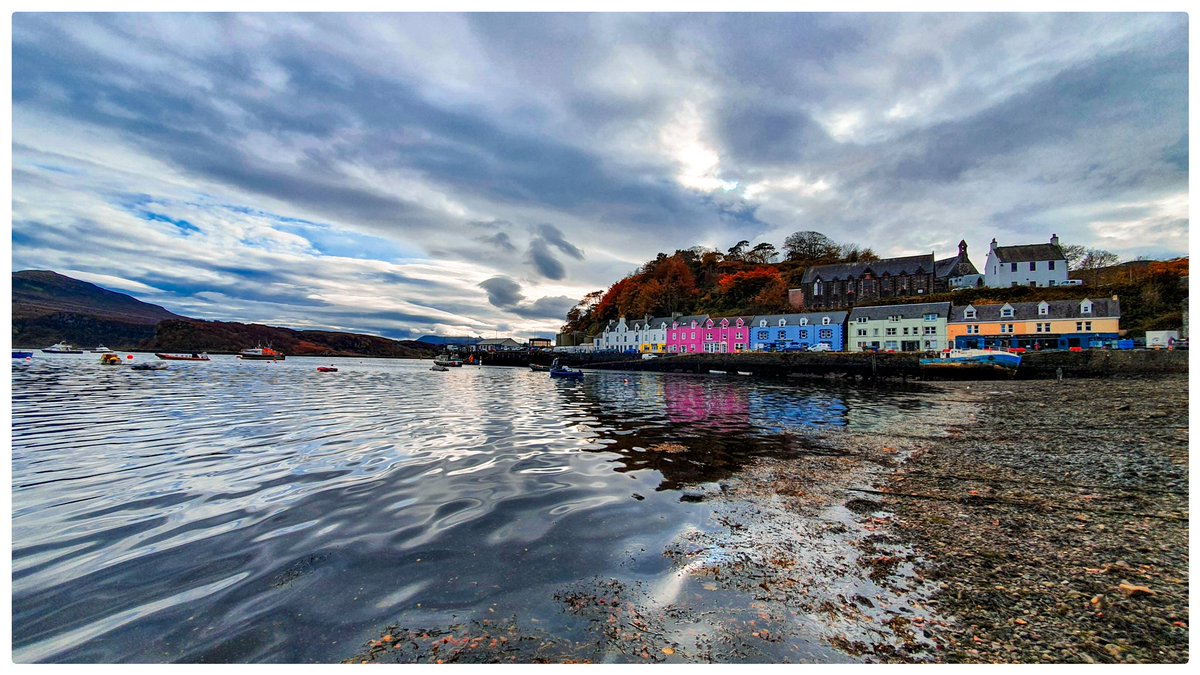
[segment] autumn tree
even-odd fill
[[[727,251],[726,255],[724,256],[726,260],[731,260],[740,261],[745,259],[746,253],[746,249],[749,245],[749,240],[741,240]]]
[[[778,253],[776,249],[771,243],[763,242],[754,246],[750,251],[745,254],[745,260],[748,262],[763,264],[773,263]]]
[[[718,279],[714,300],[724,308],[759,312],[776,311],[787,306],[787,288],[778,270],[773,267],[758,267],[752,269],[722,276]]]

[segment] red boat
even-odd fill
[[[177,354],[155,353],[155,356],[163,360],[194,361],[208,361],[210,360],[209,356],[205,353]]]
[[[334,367],[317,367],[316,370],[318,372],[338,372],[338,368]]]

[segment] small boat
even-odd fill
[[[68,343],[60,342],[47,348],[43,348],[41,351],[45,353],[64,354],[80,354],[84,353],[82,349],[78,349]]]
[[[317,372],[338,372],[338,368],[330,366],[328,367],[318,366],[316,369]]]
[[[572,379],[580,379],[584,376],[582,371],[559,365],[559,360],[556,358],[550,367],[549,374],[551,378]]]
[[[991,375],[1013,376],[1020,364],[1021,356],[1010,352],[975,349],[952,349],[944,351],[940,357],[919,359],[922,372],[926,374],[939,374],[968,376]]]
[[[207,353],[176,354],[159,353],[155,353],[156,357],[163,360],[196,361],[209,361],[210,359]]]
[[[448,372],[449,368],[445,366],[435,364],[435,365],[430,368],[431,371]]]
[[[95,348],[88,351],[92,353],[107,354],[111,354],[115,351],[103,345],[100,345]]]
[[[711,374],[717,374],[722,375],[727,374],[727,371],[723,370],[718,370],[710,369],[708,372]]]
[[[146,362],[144,363],[138,363],[130,365],[130,369],[144,371],[154,371],[167,369],[167,364],[158,362]]]
[[[34,352],[16,351],[12,351],[12,358],[19,359],[25,359],[32,358]]]
[[[552,369],[550,366],[538,364],[534,364],[530,363],[530,369],[535,372],[548,372]]]
[[[120,356],[114,353],[105,353],[100,358],[99,363],[102,365],[121,365],[122,363]]]
[[[270,361],[283,360],[286,358],[284,354],[269,347],[263,347],[260,345],[253,349],[244,349],[239,352],[238,358],[244,360],[272,360]]]
[[[447,355],[443,355],[435,358],[434,361],[435,365],[447,367],[461,367],[463,364],[462,360],[456,357]]]
[[[736,371],[738,375],[747,376],[749,376],[753,374],[751,372],[743,371]]]

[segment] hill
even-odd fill
[[[132,297],[50,271],[28,270],[12,273],[12,326],[14,346],[40,348],[63,340],[85,348],[103,344],[118,350],[231,353],[260,344],[269,344],[289,355],[299,355],[422,358],[438,352],[439,346],[361,334],[310,330],[304,331],[254,324],[199,320],[175,314],[160,306],[143,302]]]

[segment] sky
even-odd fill
[[[641,14],[419,14],[16,14],[12,15],[12,270],[50,269],[197,318],[361,332],[405,340],[424,335],[553,336],[571,306],[589,292],[606,288],[658,253],[700,245],[725,250],[742,240],[780,245],[790,232],[812,230],[892,256],[930,252],[949,258],[962,238],[981,269],[991,240],[1007,245],[1060,241],[1111,250],[1125,259],[1188,254],[1188,30],[1186,14]]]

